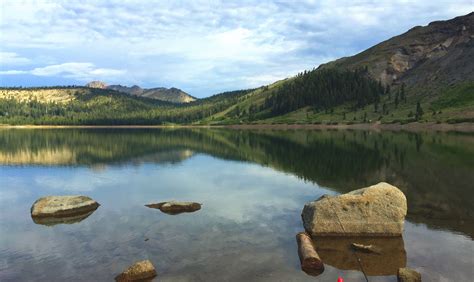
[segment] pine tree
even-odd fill
[[[404,83],[401,85],[400,98],[404,103],[406,103],[406,98],[405,89],[405,85]]]
[[[423,115],[423,110],[421,106],[419,101],[418,100],[416,107],[415,119],[418,121],[419,120],[420,120]]]

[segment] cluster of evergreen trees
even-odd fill
[[[342,71],[334,69],[327,70],[315,70],[298,74],[294,79],[276,89],[272,95],[264,102],[264,108],[269,109],[272,116],[284,114],[306,106],[310,106],[317,110],[329,110],[336,106],[346,103],[352,103],[355,110],[369,104],[379,102],[381,96],[385,90],[381,83],[374,80],[369,77],[366,70],[346,71]]]

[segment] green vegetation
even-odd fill
[[[439,95],[428,92],[419,94],[412,89],[406,89],[405,85],[386,87],[370,78],[366,70],[346,71],[330,69],[328,70],[317,70],[301,73],[294,77],[255,89],[226,92],[185,104],[174,104],[153,99],[138,97],[110,90],[79,87],[0,89],[0,124],[73,125],[151,125],[174,124],[192,124],[291,123],[305,124],[310,123],[343,124],[380,122],[385,123],[404,123],[416,121],[453,122],[474,121],[474,83],[470,82],[455,85],[438,91]]]

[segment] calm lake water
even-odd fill
[[[365,278],[349,256],[344,259],[331,252],[324,252],[325,271],[317,277],[309,276],[300,270],[295,234],[303,230],[300,214],[305,203],[326,194],[339,194],[383,181],[389,182],[404,191],[408,200],[408,214],[403,238],[396,239],[397,251],[361,259],[370,281],[396,281],[395,268],[405,265],[422,273],[423,281],[472,281],[474,276],[474,134],[341,131],[290,131],[203,129],[48,129],[41,130],[6,129],[0,132],[0,281],[110,281],[125,268],[137,260],[150,259],[158,270],[158,281],[336,281],[339,275],[347,281],[361,281]],[[88,195],[102,204],[94,213],[80,222],[48,226],[34,223],[30,215],[30,207],[37,198],[48,195],[79,195]],[[204,203],[201,210],[189,214],[169,215],[143,205],[175,199]]]

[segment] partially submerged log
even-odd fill
[[[148,260],[144,260],[135,263],[129,267],[123,272],[114,279],[119,282],[138,281],[144,281],[142,280],[148,281],[157,276],[157,273],[152,263]]]
[[[34,222],[40,224],[52,225],[60,223],[71,223],[78,222],[84,219],[94,212],[100,205],[95,201],[89,197],[85,196],[47,196],[39,199],[31,206],[31,215]]]
[[[301,265],[301,269],[305,272],[310,275],[316,276],[320,274],[324,271],[324,265],[317,252],[316,251],[311,238],[306,232],[301,232],[296,235],[298,246],[298,254],[300,259]]]
[[[150,208],[153,208],[158,209],[163,212],[169,214],[176,215],[174,214],[187,213],[194,212],[201,209],[202,204],[194,202],[188,202],[168,201],[170,202],[165,202],[150,204],[144,205]]]

